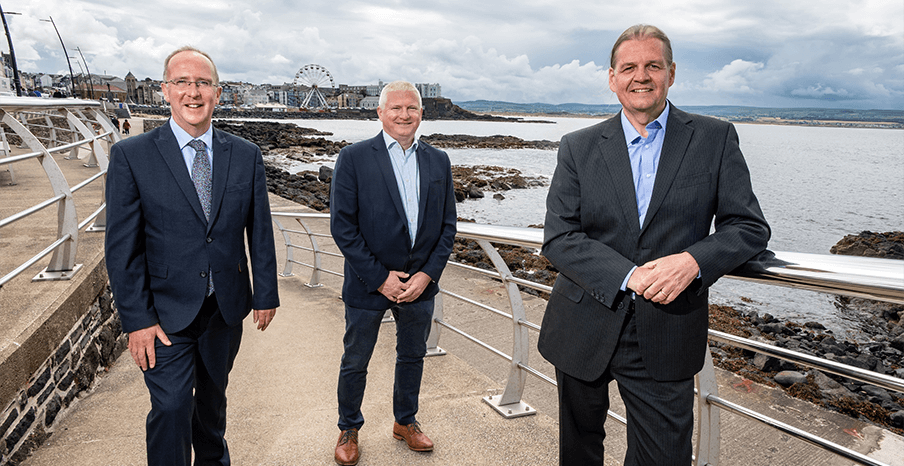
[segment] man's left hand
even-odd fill
[[[699,273],[699,266],[691,254],[687,252],[666,256],[649,262],[640,267],[651,269],[647,280],[648,286],[643,290],[634,290],[643,294],[644,298],[660,304],[670,304],[692,283]]]
[[[254,323],[257,323],[257,329],[263,331],[267,328],[274,317],[277,309],[257,310],[256,308],[253,312],[253,319]]]
[[[423,272],[417,272],[408,280],[402,284],[403,292],[398,297],[398,302],[412,302],[420,296],[432,280],[429,275]]]

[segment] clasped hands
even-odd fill
[[[388,276],[384,282],[377,290],[391,301],[397,303],[412,302],[420,296],[432,280],[429,275],[423,272],[417,272],[406,281],[402,282],[401,280],[409,277],[408,273],[397,271],[390,271]]]
[[[684,291],[697,276],[699,272],[699,266],[691,254],[687,252],[670,255],[646,263],[634,270],[627,283],[627,287],[650,301],[661,304],[670,304]]]

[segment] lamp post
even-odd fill
[[[84,63],[86,72],[87,72],[89,84],[88,88],[89,90],[90,99],[94,99],[93,82],[90,71],[82,53],[79,47],[76,48],[80,55],[83,63]]]
[[[67,63],[70,73],[70,95],[74,96],[74,77],[72,68],[70,63],[68,59],[68,53],[66,49],[60,34],[51,16],[49,16],[49,20],[41,19],[39,21],[46,22],[51,22],[56,32],[61,43],[64,55],[67,59]]]
[[[17,96],[22,96],[19,74],[13,45],[5,17],[6,14],[15,15],[19,15],[22,13],[10,12],[3,13],[2,6],[0,6],[0,14],[7,38],[9,46],[11,62],[14,76],[13,78]]]

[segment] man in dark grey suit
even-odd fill
[[[549,192],[542,252],[560,272],[550,297],[538,344],[541,354],[556,367],[560,407],[560,463],[564,465],[602,464],[609,382],[615,380],[627,410],[628,446],[624,465],[690,465],[693,424],[693,378],[707,357],[708,289],[717,279],[764,250],[771,233],[753,191],[734,127],[728,123],[680,111],[667,101],[668,88],[674,83],[675,71],[669,38],[654,26],[638,25],[627,29],[614,44],[610,57],[609,86],[624,107],[616,117],[562,137],[557,166]]]
[[[266,330],[278,305],[275,253],[264,167],[260,149],[252,143],[212,127],[211,118],[221,90],[215,66],[208,55],[188,46],[174,51],[165,61],[163,91],[171,107],[172,118],[165,124],[149,132],[119,142],[112,147],[106,187],[107,216],[106,263],[112,290],[124,331],[129,334],[129,351],[142,371],[150,393],[151,409],[146,421],[148,465],[189,465],[194,450],[195,464],[229,465],[230,459],[224,435],[226,427],[226,390],[228,378],[242,338],[242,320],[252,311],[259,330]]]

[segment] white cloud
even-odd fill
[[[791,91],[791,95],[811,98],[834,97],[846,97],[851,94],[845,89],[833,89],[832,87],[824,86],[820,83],[805,88],[799,88]]]
[[[719,92],[725,91],[729,92],[747,94],[760,94],[762,91],[755,88],[758,79],[762,74],[764,64],[746,61],[741,59],[736,59],[729,64],[724,66],[721,70],[709,74],[703,83],[703,87],[708,90]]]

